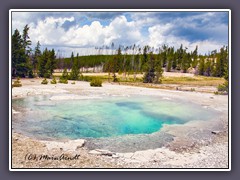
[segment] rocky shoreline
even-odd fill
[[[189,146],[180,151],[176,150],[172,150],[166,147],[155,149],[151,149],[142,151],[138,151],[130,153],[117,153],[101,149],[90,150],[84,147],[84,140],[69,141],[65,142],[41,141],[34,139],[15,133],[13,133],[12,140],[12,168],[228,168],[228,143],[226,138],[226,134],[217,135],[215,140],[207,145],[203,146]],[[70,160],[58,159],[63,155],[68,158],[80,157]]]

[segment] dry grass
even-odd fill
[[[162,80],[162,84],[165,85],[170,85],[170,84],[175,85],[179,85],[200,86],[209,86],[216,87],[220,84],[223,84],[225,80],[223,78],[213,77],[200,76],[196,76],[192,74],[186,73],[166,72],[164,72]],[[116,75],[118,79],[122,84],[138,86],[145,87],[151,87],[156,88],[156,86],[154,85],[144,84],[140,82],[142,82],[143,74],[137,74],[136,77],[136,81],[134,81],[134,75],[130,74],[125,77],[121,74],[116,74]],[[87,77],[96,78],[100,78],[103,82],[107,82],[108,80],[112,83],[112,74],[110,74],[110,81],[108,73],[82,73],[83,76]],[[57,76],[61,76],[61,73],[54,73],[53,75],[57,77]]]
[[[202,86],[218,86],[219,84],[223,84],[225,80],[222,78],[212,77],[198,76],[194,76],[192,77],[165,77],[162,79],[162,83],[165,84],[174,84],[185,85]]]

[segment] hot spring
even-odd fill
[[[108,139],[106,145],[113,144],[113,140],[119,144],[122,140],[129,143],[129,142],[134,141],[133,144],[139,141],[139,137],[144,137],[140,139],[145,142],[144,138],[150,138],[150,135],[160,131],[164,124],[183,124],[189,121],[198,120],[206,121],[216,116],[216,110],[205,108],[200,105],[179,99],[164,98],[159,96],[142,96],[138,95],[129,97],[120,97],[104,96],[101,98],[81,99],[59,100],[49,100],[54,95],[41,95],[43,96],[28,97],[20,99],[16,99],[11,102],[14,109],[21,112],[13,116],[12,127],[16,131],[29,136],[41,139],[53,139],[57,140],[64,139],[92,139],[97,144],[101,144],[95,140],[100,139],[103,143],[103,139]],[[173,138],[166,136],[151,138],[153,142],[160,141],[161,137],[163,141],[169,141]],[[130,137],[135,137],[134,140]]]

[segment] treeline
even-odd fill
[[[114,81],[117,81],[116,77],[116,73],[122,74],[126,77],[127,74],[134,74],[134,81],[138,73],[144,73],[143,82],[150,83],[157,83],[161,82],[161,77],[164,70],[168,72],[175,71],[184,73],[189,72],[199,75],[219,77],[228,77],[228,47],[224,46],[219,50],[215,50],[207,55],[199,55],[197,45],[194,51],[188,52],[186,47],[184,48],[182,44],[178,49],[164,45],[158,48],[147,46],[142,47],[134,45],[130,46],[120,46],[115,50],[113,42],[110,50],[112,55],[106,55],[98,53],[98,55],[82,56],[72,54],[70,58],[56,57],[54,48],[50,50],[46,48],[42,53],[39,41],[35,48],[31,50],[31,41],[28,35],[29,28],[27,24],[23,30],[22,36],[16,28],[12,36],[12,77],[32,77],[36,76],[48,78],[51,77],[55,69],[64,69],[66,73],[68,68],[72,72],[68,75],[69,79],[77,80],[79,76],[81,68],[93,68],[100,67],[103,72],[108,72],[109,77],[112,73]]]
[[[219,77],[223,77],[228,71],[228,47],[224,46],[218,51],[216,50],[212,51],[209,55],[198,55],[198,47],[196,46],[195,50],[191,52],[187,52],[187,48],[183,48],[182,44],[178,49],[174,49],[174,47],[169,47],[165,45],[158,49],[147,46],[142,48],[133,46],[128,47],[119,47],[114,54],[110,55],[98,55],[82,56],[78,57],[80,67],[85,67],[85,68],[101,66],[103,67],[102,71],[116,73],[114,72],[123,73],[141,73],[145,72],[149,70],[149,68],[155,71],[161,67],[167,72],[176,71],[184,73],[189,72],[199,75]],[[59,59],[58,62],[57,68],[62,69],[66,68],[71,69],[72,62],[71,58]]]
[[[114,71],[122,73],[123,71],[132,72],[136,71],[141,73],[145,71],[148,60],[157,61],[161,61],[162,68],[163,68],[168,72],[173,71],[177,71],[185,73],[190,72],[200,75],[209,76],[222,77],[226,72],[228,65],[228,49],[225,45],[219,51],[215,50],[208,55],[198,55],[198,47],[192,52],[186,52],[187,47],[184,50],[181,44],[180,48],[175,50],[174,47],[168,47],[165,45],[158,49],[153,49],[146,45],[143,49],[140,49],[138,53],[134,54],[129,54],[125,51],[120,48],[116,49],[116,55],[96,55],[82,56],[78,57],[79,65],[86,68],[91,67],[103,66],[103,72]],[[71,58],[66,58],[62,59],[59,59],[57,65],[57,69],[65,69],[63,68],[71,69],[72,65],[72,61]],[[111,71],[111,67],[114,59],[117,61],[115,69]]]
[[[93,67],[101,66],[103,65],[113,57],[112,55],[95,55],[83,56],[77,57],[78,55],[73,59],[78,59],[80,67],[90,68]],[[73,64],[73,60],[72,58],[73,54],[72,52],[71,58],[63,58],[59,57],[57,60],[57,69],[71,69]]]

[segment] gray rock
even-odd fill
[[[89,151],[89,154],[100,155],[112,156],[116,154],[110,151],[101,149],[96,149],[94,150]]]
[[[221,131],[212,131],[211,133],[216,135],[221,133]]]
[[[114,154],[111,156],[114,158],[119,158],[119,156]]]
[[[90,152],[89,150],[89,154],[97,155],[101,155],[101,152],[95,150],[91,150]]]
[[[62,142],[50,141],[42,141],[46,146],[48,150],[51,150],[56,148],[57,150],[58,148],[62,151],[74,151],[84,146],[85,142],[85,140],[83,139],[80,139],[76,140],[70,140],[66,142]]]

